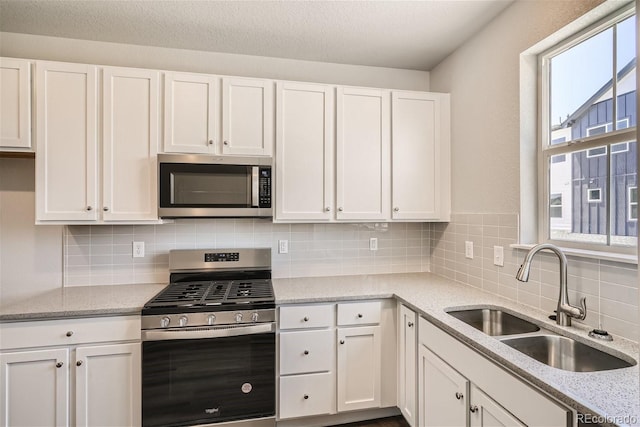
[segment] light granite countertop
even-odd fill
[[[167,284],[136,284],[134,285],[114,285],[92,286],[64,287],[46,292],[39,295],[12,303],[0,305],[0,322],[54,319],[74,317],[89,317],[115,315],[139,315],[145,303],[164,288]]]
[[[499,307],[552,331],[589,344],[629,361],[638,359],[640,347],[635,343],[618,337],[611,343],[604,344],[588,337],[588,329],[574,322],[572,327],[560,327],[547,318],[548,313],[528,307],[469,286],[427,273],[395,274],[281,279],[273,279],[277,304],[304,303],[395,297],[418,312],[426,319],[478,351],[581,413],[593,415],[604,421],[602,425],[640,426],[640,372],[637,364],[633,367],[601,372],[572,372],[553,368],[538,362],[501,342],[449,315],[445,312],[453,308]]]

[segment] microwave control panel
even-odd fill
[[[259,171],[259,208],[271,208],[271,192],[272,184],[271,173],[272,171],[270,167],[266,168],[261,167]]]

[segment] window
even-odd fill
[[[539,148],[543,162],[539,170],[539,181],[544,189],[543,197],[549,202],[538,206],[549,206],[539,212],[544,219],[540,239],[568,247],[619,252],[633,252],[637,245],[637,183],[636,102],[636,35],[635,10],[628,6],[590,28],[539,55],[541,78],[540,108],[542,112]]]

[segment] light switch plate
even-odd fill
[[[473,242],[471,241],[465,241],[465,257],[469,259],[473,259]]]
[[[369,247],[370,251],[377,251],[378,249],[378,239],[374,237],[371,237],[369,241]]]
[[[504,266],[504,250],[503,246],[494,246],[494,265],[499,266]]]
[[[278,253],[281,254],[287,254],[288,252],[288,240],[279,240],[278,243]]]
[[[134,242],[136,241],[132,242],[132,257],[135,258],[144,257],[145,255],[145,247],[144,242]]]

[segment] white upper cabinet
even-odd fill
[[[37,116],[36,151],[36,221],[49,220],[84,221],[97,219],[97,195],[96,186],[97,164],[97,87],[96,82],[97,68],[91,65],[44,62],[36,62],[37,89],[36,94]]]
[[[417,92],[392,92],[392,210],[392,220],[448,220],[450,213],[449,186],[450,165],[449,142],[449,96],[444,94]]]
[[[158,92],[159,75],[158,71],[110,67],[103,70],[103,144],[102,217],[104,221],[123,220],[157,220],[157,149],[159,141],[159,109]]]
[[[229,78],[222,78],[222,85],[222,154],[229,155],[256,155],[271,156],[273,152],[273,81],[257,79]]]
[[[26,60],[6,58],[0,58],[0,150],[17,151],[31,151],[31,96],[30,63]]]
[[[390,117],[389,92],[384,90],[339,87],[337,91],[336,120],[336,203],[337,209],[336,216],[337,220],[386,220],[389,216],[390,190],[390,142],[389,127]]]
[[[164,152],[195,153],[205,153],[216,154],[216,146],[220,143],[219,106],[219,78],[209,75],[165,72],[164,98]]]
[[[276,153],[275,157],[276,179],[276,208],[275,219],[280,221],[285,220],[328,221],[332,218],[333,194],[333,87],[324,85],[282,82],[277,83],[277,94]]]

